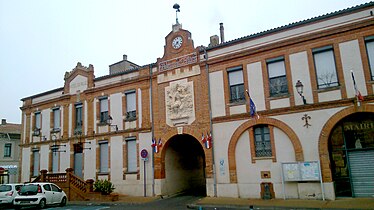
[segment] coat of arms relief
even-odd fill
[[[194,110],[194,105],[193,82],[187,82],[187,80],[182,80],[171,83],[168,87],[165,88],[166,115],[166,120],[168,125],[173,126],[183,125],[186,124],[190,124],[194,121],[195,117]]]

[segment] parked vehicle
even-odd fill
[[[0,204],[1,206],[6,205],[12,205],[13,203],[14,198],[18,195],[17,191],[24,185],[22,184],[1,184],[0,187]]]
[[[13,202],[14,208],[18,209],[22,207],[31,206],[36,206],[41,209],[45,208],[48,205],[55,205],[57,204],[61,206],[65,206],[67,202],[67,197],[64,191],[56,185],[52,183],[43,183],[30,183],[23,186],[20,190],[17,196],[15,197]]]

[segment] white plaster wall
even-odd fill
[[[63,95],[63,91],[57,91],[46,95],[40,96],[32,99],[32,104],[34,104],[45,101],[60,97],[61,96]]]
[[[139,71],[135,71],[135,72],[124,74],[118,76],[105,79],[101,80],[95,82],[95,87],[99,87],[111,85],[116,83],[123,82],[125,80],[129,80],[135,77],[139,76]]]
[[[238,105],[234,106],[230,106],[230,115],[245,113],[246,111],[246,105]]]
[[[312,161],[319,160],[319,156],[318,145],[319,137],[323,127],[328,120],[336,113],[347,107],[339,107],[339,108],[319,110],[317,111],[310,111],[306,113],[299,113],[276,116],[273,117],[279,120],[291,127],[298,137],[301,143],[304,155],[304,161]],[[308,128],[305,126],[305,121],[301,119],[304,115],[304,114],[308,114],[311,118],[309,121],[310,126]]]
[[[89,147],[91,149],[87,149],[83,151],[84,153],[84,180],[91,179],[95,180],[96,178],[96,147],[97,143],[96,139],[92,139],[94,140],[86,140],[87,144],[85,144],[85,147]]]
[[[97,116],[96,111],[97,107],[96,109],[97,100],[99,99],[95,98],[94,97],[93,104],[93,116]],[[97,126],[96,126],[98,122],[96,118],[97,117],[94,117],[93,124],[94,132],[97,133],[98,133],[97,128]]]
[[[360,56],[361,54],[360,52],[358,40],[347,41],[349,42],[340,43],[339,45],[342,63],[344,79],[348,98],[355,97],[355,91],[351,74],[351,71],[353,71],[356,83],[358,89],[362,95],[367,95],[367,91],[363,68],[362,60]]]
[[[68,129],[69,133],[69,137],[73,136],[72,135],[72,113],[73,105],[71,104],[69,104],[69,115],[68,122],[69,120],[68,125],[69,125]]]
[[[122,136],[115,136],[111,138],[110,145],[110,172],[111,178],[110,178],[112,182],[119,182],[123,180],[123,154],[124,156],[123,147],[123,140]]]
[[[258,111],[265,110],[266,108],[265,101],[265,97],[263,80],[257,78],[261,78],[263,77],[262,72],[261,62],[255,62],[257,63],[252,63],[247,65],[248,81],[249,90],[248,90],[252,99],[256,106],[256,110]]]
[[[61,128],[60,134],[62,135],[64,132],[64,122],[63,124],[64,119],[63,118],[65,109],[61,106],[60,109],[60,130]]]
[[[307,53],[306,51],[303,51],[298,53],[292,54],[289,56],[290,60],[291,74],[292,78],[292,82],[293,92],[295,96],[295,104],[298,105],[302,105],[303,103],[302,98],[299,96],[295,87],[297,81],[300,80],[304,86],[303,93],[304,96],[307,101],[307,103],[313,103],[312,86],[311,86],[309,69]]]
[[[142,126],[142,92],[140,88],[139,87],[137,92],[138,94],[137,98],[138,96],[138,106],[137,110],[138,114],[137,119],[138,117],[138,127],[141,128]]]
[[[281,108],[286,107],[290,107],[290,102],[289,98],[281,98],[283,99],[270,100],[270,105],[271,109]]]
[[[26,127],[27,123],[27,119],[26,114],[23,114],[23,119],[22,117],[23,121],[22,123],[23,127],[23,134],[20,136],[22,136],[21,143],[25,143],[26,141],[26,134],[27,130]]]
[[[151,144],[152,135],[151,131],[146,133],[139,133],[139,142],[138,140],[139,146],[139,155],[140,157],[140,151],[144,149],[148,150],[148,159],[145,163],[146,177],[146,186],[147,196],[152,196],[152,189],[153,175],[152,160],[153,156]],[[144,183],[144,161],[139,158],[139,162],[140,176],[141,182]]]
[[[73,151],[70,151],[71,147],[70,149],[70,144],[66,143],[66,147],[63,147],[63,150],[67,151],[65,152],[61,152],[60,155],[60,167],[61,171],[66,172],[64,171],[68,168],[70,168],[73,166],[70,166],[70,155],[73,154]]]
[[[82,120],[84,120],[83,125],[85,125],[84,127],[84,131],[83,131],[85,135],[87,135],[88,125],[87,127],[88,123],[88,110],[87,101],[85,100],[83,104],[84,119]]]
[[[49,156],[50,148],[49,150],[49,146],[48,144],[46,145],[41,145],[39,153],[40,155],[40,167],[39,171],[44,170],[42,169],[48,170]]]
[[[223,79],[223,72],[221,71],[217,71],[215,72],[209,73],[210,87],[211,108],[213,118],[215,117],[224,116],[226,115],[225,108],[224,88]]]
[[[30,164],[31,151],[30,147],[26,147],[28,148],[22,148],[22,157],[21,164],[22,162],[21,169],[21,182],[29,182],[30,172]]]
[[[213,124],[213,129],[214,149],[215,161],[215,165],[217,169],[217,183],[222,184],[226,184],[230,183],[228,165],[228,146],[232,135],[237,128],[247,120],[242,120],[240,121],[236,121],[232,122],[222,123]],[[224,167],[219,167],[220,165],[220,161],[224,161]]]
[[[81,75],[77,75],[70,83],[69,85],[70,91],[71,94],[75,94],[78,91],[82,92],[87,89],[88,85],[88,78]]]
[[[232,45],[214,50],[208,52],[208,58],[212,59],[240,52],[241,51],[248,50],[266,45],[272,44],[277,42],[281,42],[289,39],[307,35],[307,34],[320,32],[345,25],[350,24],[367,19],[371,18],[370,13],[370,8],[365,10],[333,18],[328,19],[323,21],[317,21],[313,23],[308,24],[279,32],[256,39],[251,39],[245,43]]]
[[[340,89],[336,90],[323,92],[318,93],[319,102],[323,102],[330,101],[338,100],[342,99],[341,93]]]
[[[122,109],[122,94],[124,93],[119,92],[110,95],[110,113],[113,119],[112,124],[112,125],[117,125],[120,130],[123,126]],[[113,132],[115,129],[115,128],[114,126],[110,128]]]

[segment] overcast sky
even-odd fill
[[[73,69],[79,61],[85,66],[94,65],[96,77],[107,75],[109,71],[109,65],[122,60],[122,55],[127,54],[128,60],[140,65],[144,65],[156,62],[158,58],[163,56],[163,48],[165,44],[165,37],[171,30],[176,18],[173,7],[174,3],[179,3],[181,12],[177,16],[184,29],[191,31],[195,47],[202,45],[207,46],[211,35],[219,35],[219,22],[224,23],[226,41],[235,39],[255,33],[358,5],[369,1],[357,0],[209,0],[84,0],[0,0],[0,114],[0,118],[13,123],[21,123],[20,99],[64,86],[64,73]]]

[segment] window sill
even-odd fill
[[[123,120],[126,122],[130,122],[135,121],[138,119],[136,118],[131,118]]]
[[[253,157],[253,160],[272,160],[276,157],[272,156],[268,156],[270,157]]]
[[[51,131],[51,133],[58,133],[62,130],[59,128],[52,128]]]
[[[99,177],[101,175],[109,175],[109,172],[98,172]]]
[[[101,122],[97,123],[97,126],[108,126],[109,124],[105,122]]]
[[[133,172],[124,172],[124,174],[137,174],[139,172],[135,171]]]
[[[317,92],[320,93],[332,91],[336,90],[340,90],[342,88],[339,86],[333,86],[335,87],[330,87],[318,89]]]
[[[290,97],[290,94],[288,93],[283,93],[285,94],[280,94],[272,96],[269,97],[270,100],[275,100],[279,99],[288,98]]]

